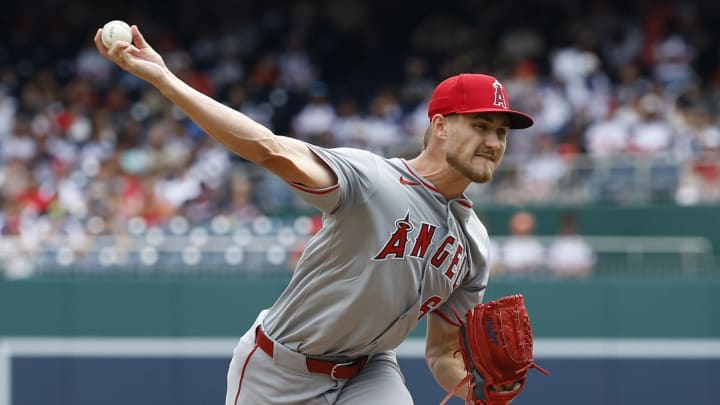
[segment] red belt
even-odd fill
[[[352,361],[338,363],[330,361],[310,358],[306,356],[306,364],[308,371],[315,373],[327,374],[336,380],[353,378],[356,375],[363,369],[368,359],[367,355]],[[273,357],[274,347],[274,343],[264,332],[262,327],[258,326],[256,333],[256,342],[257,346],[270,356]]]

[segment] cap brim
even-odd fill
[[[531,127],[534,123],[534,119],[529,115],[520,111],[503,109],[504,108],[483,108],[481,109],[472,110],[466,111],[460,111],[457,113],[466,114],[474,113],[491,112],[504,113],[509,117],[511,129],[523,129]]]

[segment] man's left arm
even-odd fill
[[[467,374],[462,356],[459,352],[460,346],[460,327],[451,324],[432,312],[427,318],[427,330],[425,355],[428,366],[433,376],[439,385],[448,392],[451,392]],[[461,398],[466,398],[467,385],[463,385],[455,394]]]

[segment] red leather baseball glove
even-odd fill
[[[530,368],[535,368],[546,375],[550,373],[535,365],[533,358],[533,335],[523,295],[513,295],[478,305],[467,312],[464,321],[455,313],[461,327],[460,340],[460,351],[468,374],[445,399],[441,405],[454,395],[463,385],[468,384],[467,404],[478,405],[508,405],[525,387],[526,376]],[[499,390],[495,387],[507,387],[503,390]]]

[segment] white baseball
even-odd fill
[[[101,38],[104,45],[109,48],[115,42],[119,40],[127,42],[132,42],[132,35],[130,26],[126,22],[119,20],[114,20],[105,24],[102,29],[102,34]]]

